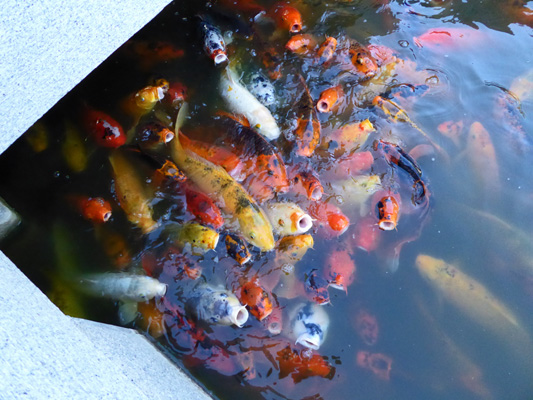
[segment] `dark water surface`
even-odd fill
[[[527,399],[533,398],[533,348],[530,343],[496,335],[465,312],[447,296],[432,289],[414,266],[418,254],[427,254],[453,264],[487,288],[516,315],[520,326],[531,337],[533,330],[533,250],[530,206],[533,200],[533,135],[533,50],[531,3],[512,1],[304,1],[293,3],[302,12],[305,33],[313,34],[320,44],[325,36],[354,39],[362,44],[387,46],[398,59],[388,73],[384,65],[370,82],[283,50],[290,34],[274,30],[268,21],[259,26],[265,46],[250,38],[246,18],[238,19],[223,6],[174,3],[132,39],[170,42],[185,51],[184,57],[143,68],[140,58],[129,53],[126,44],[42,118],[50,137],[47,150],[35,154],[23,136],[0,159],[0,194],[24,219],[21,227],[1,243],[1,248],[22,271],[69,314],[120,325],[115,301],[85,297],[64,281],[83,273],[115,271],[92,224],[82,219],[66,200],[69,193],[103,196],[113,203],[113,217],[106,225],[126,240],[134,271],[146,255],[162,251],[161,228],[146,236],[131,224],[115,201],[107,149],[97,148],[89,138],[83,140],[89,155],[87,170],[76,174],[68,169],[61,154],[66,119],[81,126],[80,110],[84,104],[105,111],[126,126],[130,123],[118,105],[123,98],[147,85],[155,76],[182,82],[188,87],[189,117],[182,131],[198,138],[214,140],[218,133],[205,124],[222,105],[218,91],[219,70],[203,52],[194,14],[210,15],[225,32],[233,32],[228,54],[245,76],[262,69],[261,54],[269,46],[276,48],[284,76],[275,82],[277,100],[273,112],[284,136],[289,137],[295,126],[294,106],[302,91],[298,73],[303,76],[315,101],[326,87],[341,82],[347,97],[337,112],[320,116],[323,139],[342,126],[369,118],[376,129],[361,150],[373,151],[372,141],[379,138],[401,144],[406,152],[428,142],[412,124],[392,121],[371,104],[373,97],[390,91],[415,124],[443,149],[417,158],[431,198],[428,215],[402,214],[396,231],[380,233],[382,240],[377,249],[369,253],[354,248],[352,257],[357,266],[355,282],[345,292],[328,288],[332,303],[324,306],[331,320],[327,336],[318,353],[335,369],[326,377],[310,377],[298,382],[280,372],[275,354],[288,345],[302,353],[284,334],[270,337],[253,315],[242,329],[224,326],[205,327],[203,340],[185,330],[175,312],[183,307],[183,295],[195,282],[164,275],[159,279],[169,285],[165,301],[156,300],[156,308],[164,314],[165,334],[155,340],[176,362],[185,364],[200,381],[219,398],[316,399]],[[275,265],[274,254],[253,250],[253,261],[242,267],[226,255],[222,236],[216,250],[194,258],[202,268],[203,280],[231,288],[235,274],[246,276],[265,275]],[[337,195],[332,201],[352,220],[348,231],[336,238],[325,238],[321,228],[313,227],[314,246],[296,266],[298,280],[315,267],[321,272],[334,244],[349,242],[361,217],[359,210],[346,205],[341,194],[326,184],[324,199]],[[192,219],[183,209],[184,197],[167,189],[158,191],[153,196],[154,217],[163,227],[170,222]],[[393,361],[387,380],[356,364],[356,354],[361,351],[384,354]],[[375,344],[365,343],[357,333],[355,318],[364,309],[378,320],[379,334]],[[468,131],[477,120],[488,132],[495,149],[495,159],[484,153],[484,148],[468,143]],[[382,163],[375,163],[371,171],[399,188],[405,201],[409,198],[410,180],[394,174]],[[319,174],[335,163],[332,152],[324,151],[310,161]],[[288,165],[298,161],[286,140],[274,141]],[[409,240],[401,250],[397,272],[390,272],[393,245]],[[149,186],[154,167],[139,158],[139,173]],[[276,298],[284,313],[306,298]],[[441,133],[446,122],[460,127],[452,138]],[[291,193],[277,197],[295,201],[307,208],[308,201]],[[149,334],[145,324],[138,319],[133,325]],[[240,353],[252,358],[252,364],[241,361]],[[268,9],[273,3],[264,1],[259,4]],[[375,205],[367,202],[370,215]]]

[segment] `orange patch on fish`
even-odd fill
[[[332,110],[342,98],[344,94],[342,89],[339,85],[325,90],[321,93],[316,106],[318,112],[326,113],[332,111]]]
[[[315,48],[317,44],[315,40],[312,35],[308,34],[298,34],[291,37],[287,42],[285,46],[286,49],[295,53],[300,54],[306,54]]]
[[[483,38],[481,31],[470,28],[449,28],[445,29],[439,28],[432,28],[427,31],[418,37],[414,37],[414,42],[418,47],[443,48],[447,50],[470,44],[474,44],[480,42]]]
[[[348,249],[336,247],[329,255],[325,265],[326,277],[330,283],[330,286],[334,288],[346,291],[348,287],[354,282],[356,274],[356,265],[352,257],[352,253]]]
[[[276,359],[279,364],[279,379],[282,379],[290,375],[294,383],[297,383],[312,376],[318,376],[329,379],[333,378],[335,374],[335,368],[330,365],[323,357],[318,354],[314,354],[310,357],[302,356],[295,350],[294,350],[289,346],[278,352]]]
[[[378,225],[381,230],[385,230],[387,231],[396,229],[398,221],[400,210],[399,199],[399,195],[390,193],[388,195],[383,197],[378,201],[377,205],[379,221],[378,220]]]
[[[317,56],[320,61],[320,62],[324,63],[332,59],[333,56],[335,52],[337,45],[337,40],[333,37],[327,37],[325,41],[322,43],[317,52]]]
[[[283,29],[287,30],[292,33],[298,33],[302,28],[302,20],[300,12],[295,8],[289,5],[280,2],[275,5],[273,9],[273,15],[276,22],[279,27]]]
[[[90,197],[73,195],[68,197],[76,206],[76,207],[83,217],[88,220],[95,223],[100,223],[107,222],[110,218],[112,214],[112,209],[110,203],[106,200],[101,197]]]
[[[256,278],[243,284],[240,290],[240,301],[245,305],[249,307],[250,313],[256,317],[260,322],[271,314],[273,308],[270,296],[259,284]]]

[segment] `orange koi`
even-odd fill
[[[147,302],[142,302],[138,303],[137,307],[138,311],[141,315],[141,318],[137,320],[136,324],[143,330],[148,332],[151,337],[156,338],[161,337],[165,333],[164,314],[157,306],[155,300],[151,300]]]
[[[290,375],[294,382],[296,383],[313,376],[319,376],[330,380],[334,377],[336,369],[332,366],[321,356],[317,354],[307,357],[302,354],[300,355],[297,350],[293,349],[289,346],[278,352],[276,359],[279,364],[279,379],[282,379]]]
[[[417,145],[414,147],[409,151],[409,155],[417,162],[419,158],[431,156],[435,154],[435,149],[432,145],[422,143],[422,144]]]
[[[161,144],[167,143],[171,141],[175,136],[174,132],[169,129],[158,123],[146,125],[143,129],[139,137],[137,138],[137,142],[141,148],[146,149],[152,149]]]
[[[354,320],[354,327],[358,335],[366,346],[372,346],[376,344],[378,339],[379,333],[379,328],[378,323],[376,317],[364,309],[360,309],[357,313]]]
[[[203,224],[209,225],[216,229],[220,228],[225,223],[220,210],[209,197],[203,193],[192,188],[190,184],[185,184],[184,187],[187,209],[190,212]]]
[[[197,154],[201,157],[225,169],[230,175],[236,179],[241,178],[244,170],[244,166],[238,156],[222,147],[191,139],[187,137],[180,132],[179,135],[179,139],[185,149],[189,150]]]
[[[187,87],[180,82],[171,82],[168,88],[163,99],[164,103],[176,108],[182,105],[187,98]]]
[[[127,137],[121,125],[115,120],[104,112],[98,111],[87,107],[85,108],[83,117],[84,121],[84,125],[87,132],[92,138],[98,146],[110,148],[116,148],[125,144]]]
[[[265,9],[254,1],[252,0],[220,0],[217,2],[225,8],[239,12],[244,13],[251,18],[253,18],[259,14],[265,12]]]
[[[243,305],[248,306],[250,313],[256,317],[260,321],[261,321],[270,315],[273,308],[269,293],[265,291],[259,283],[258,279],[254,278],[241,286],[239,299]]]
[[[397,224],[399,216],[401,200],[399,195],[395,193],[388,192],[388,195],[380,199],[377,204],[378,214],[379,220],[378,225],[381,230],[387,231],[396,229]]]
[[[23,136],[32,149],[35,153],[39,153],[47,149],[49,144],[49,136],[48,131],[45,125],[40,121],[38,121],[28,129],[27,133]]]
[[[241,266],[247,262],[251,259],[251,255],[245,242],[242,238],[232,234],[227,234],[225,240],[226,248],[228,255],[237,261]]]
[[[294,135],[296,139],[295,144],[297,154],[304,157],[310,157],[314,152],[320,140],[321,126],[317,116],[316,110],[313,104],[313,100],[304,79],[300,75],[300,79],[304,87],[304,91],[297,105],[298,120]]]
[[[127,50],[139,57],[139,65],[143,71],[150,70],[157,64],[178,59],[184,56],[184,50],[176,47],[172,43],[168,42],[142,41],[130,41],[126,46]]]
[[[357,365],[363,368],[367,369],[371,371],[379,378],[383,380],[390,380],[390,374],[393,360],[389,357],[383,354],[379,353],[371,353],[367,351],[359,351],[356,356],[356,361]]]
[[[318,201],[311,204],[308,209],[309,214],[320,223],[327,226],[332,231],[335,236],[339,236],[347,230],[350,222],[348,217],[336,206],[328,202],[318,202]]]
[[[335,86],[327,89],[323,91],[320,95],[319,99],[316,106],[318,112],[326,113],[332,111],[333,107],[340,101],[344,95],[343,89],[339,86]]]
[[[359,151],[342,157],[335,161],[332,167],[332,173],[328,171],[327,177],[337,179],[348,178],[357,175],[363,171],[368,170],[372,165],[374,161],[374,155],[369,151]]]
[[[360,122],[352,123],[345,125],[338,130],[334,131],[328,138],[336,142],[341,149],[346,149],[346,151],[350,151],[354,149],[358,149],[363,146],[369,136],[375,129],[371,121],[367,119]]]
[[[137,92],[132,94],[122,101],[121,106],[124,112],[134,118],[134,124],[144,115],[151,111],[155,107],[156,103],[163,99],[168,88],[168,81],[162,80],[159,85],[147,86]]]
[[[452,121],[447,121],[439,124],[437,128],[440,133],[452,140],[455,145],[459,147],[461,138],[463,135],[463,121],[461,120],[456,122]]]
[[[115,231],[101,225],[95,225],[95,235],[101,244],[104,251],[107,256],[112,262],[117,269],[122,270],[129,266],[132,260],[132,259],[128,244],[124,236]]]
[[[335,52],[337,45],[337,40],[333,37],[327,37],[325,41],[322,43],[317,52],[317,56],[318,60],[322,63],[325,63],[329,61],[333,56]]]
[[[187,180],[185,175],[173,162],[169,160],[165,160],[164,164],[160,168],[156,170],[158,174],[173,181],[178,182],[183,182]]]
[[[297,33],[301,31],[302,27],[302,20],[300,12],[295,8],[287,4],[281,2],[274,5],[272,13],[273,17],[277,24],[280,28],[285,29],[292,33]]]
[[[373,216],[368,216],[362,219],[357,222],[352,237],[352,243],[358,248],[367,252],[373,251],[378,247],[380,239],[379,230],[376,218],[372,215]]]
[[[418,37],[414,37],[414,42],[418,47],[422,47],[426,46],[433,49],[440,48],[449,49],[476,43],[483,39],[483,35],[481,31],[470,28],[449,28],[445,29],[439,28],[432,28],[427,31]]]
[[[467,137],[467,154],[474,173],[484,189],[490,189],[492,192],[498,189],[499,179],[499,167],[497,161],[495,148],[492,142],[491,136],[481,123],[476,121],[470,127]]]
[[[350,40],[349,54],[353,65],[356,69],[363,77],[368,79],[374,76],[377,72],[379,66],[374,58],[368,49],[356,41],[354,40]]]
[[[323,187],[319,179],[318,174],[309,167],[305,169],[298,167],[294,168],[292,173],[294,174],[291,179],[292,187],[293,191],[297,193],[303,193],[308,199],[313,201],[317,201],[321,199],[324,191]]]
[[[356,265],[352,258],[352,253],[348,249],[340,247],[336,247],[330,254],[326,262],[325,269],[326,278],[329,282],[329,286],[336,289],[347,291],[347,288],[354,282],[356,274]]]
[[[313,36],[309,34],[298,34],[291,37],[286,43],[285,48],[290,51],[299,54],[306,54],[315,49],[317,44]]]
[[[265,329],[273,336],[280,334],[282,330],[283,326],[282,310],[279,305],[274,307],[273,308],[271,314],[265,319],[263,319],[262,324]]]
[[[112,217],[112,209],[109,202],[101,197],[92,197],[77,195],[71,195],[67,197],[73,203],[84,218],[97,224],[106,222]]]

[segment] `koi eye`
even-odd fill
[[[255,233],[251,232],[249,235],[250,239],[253,240],[254,240],[256,236],[255,237]]]

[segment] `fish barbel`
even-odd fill
[[[268,140],[273,140],[278,138],[281,133],[279,128],[274,118],[268,109],[241,84],[234,71],[227,67],[221,75],[220,83],[219,87],[221,95],[232,111],[243,115],[248,119],[250,126],[263,136]]]
[[[432,257],[428,255],[420,254],[416,260],[416,266],[422,276],[440,293],[451,303],[466,315],[483,327],[506,338],[517,338],[518,334],[525,333],[514,313],[496,298],[488,289],[453,265],[447,263],[443,260]]]
[[[237,219],[241,233],[245,240],[264,251],[272,250],[275,244],[272,231],[272,227],[264,212],[242,186],[233,179],[224,169],[213,164],[190,151],[183,148],[177,135],[171,143],[172,156],[177,165],[198,188],[209,196],[220,205],[223,210]]]

